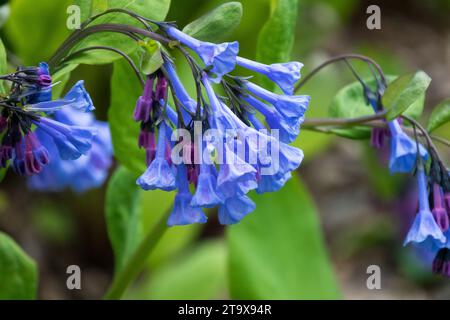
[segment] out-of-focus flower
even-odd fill
[[[93,111],[93,104],[81,81],[74,85],[64,98],[56,100],[51,100],[52,90],[52,82],[47,63],[42,63],[37,67],[22,67],[12,74],[6,76],[4,78],[14,83],[8,95],[3,101],[0,122],[0,128],[4,133],[0,146],[0,167],[6,167],[10,159],[15,172],[21,175],[35,175],[40,173],[53,161],[58,161],[58,157],[69,160],[75,160],[88,153],[91,148],[97,131],[94,127],[82,126],[77,123],[71,123],[58,119],[55,113],[62,113],[77,109],[85,111]],[[48,139],[56,146],[58,155],[47,150],[52,147],[47,144]]]
[[[54,141],[41,129],[36,129],[36,134],[49,151],[52,160],[47,167],[38,174],[31,176],[28,180],[28,184],[31,189],[42,191],[59,191],[69,188],[76,192],[81,193],[101,186],[105,181],[108,175],[108,171],[112,163],[112,143],[108,123],[95,120],[94,114],[89,113],[85,113],[78,110],[70,109],[62,109],[53,114],[54,119],[64,124],[95,128],[97,132],[92,141],[92,145],[89,151],[75,160],[63,160],[58,152],[58,148]]]

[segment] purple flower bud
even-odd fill
[[[450,277],[450,249],[446,248],[441,248],[438,252],[434,260],[432,265],[432,269],[435,274],[440,274],[447,277]]]
[[[166,78],[162,77],[160,77],[159,79],[158,77],[158,82],[156,88],[156,95],[155,93],[156,101],[164,100],[165,102],[167,99],[168,83]]]
[[[444,201],[446,208],[450,215],[450,192],[446,192],[444,196]]]
[[[49,163],[49,154],[46,148],[41,145],[38,140],[36,136],[32,131],[25,136],[25,168],[27,175],[31,175],[35,174],[40,173],[43,167]]]
[[[28,172],[26,172],[25,163],[25,158],[24,154],[23,145],[22,143],[17,143],[15,146],[15,155],[13,163],[13,168],[15,172],[19,175],[24,175]]]
[[[138,98],[134,112],[133,117],[135,121],[149,122],[150,116],[153,100],[152,101],[154,80],[152,77],[148,77],[146,82],[142,96]]]
[[[51,86],[52,82],[52,77],[50,75],[46,75],[42,74],[44,75],[39,75],[38,80],[39,78],[39,85],[43,87],[47,87]]]
[[[7,127],[8,123],[7,118],[4,117],[0,115],[0,135]]]
[[[436,183],[434,183],[433,186],[433,208],[432,212],[435,220],[443,232],[447,231],[449,228],[449,219],[443,200],[443,196],[441,187]]]
[[[377,149],[381,149],[384,145],[386,135],[387,137],[386,130],[387,129],[380,128],[373,128],[371,132],[371,146]]]
[[[193,185],[197,186],[199,174],[199,166],[197,165],[189,165],[187,169],[188,178],[188,182]]]

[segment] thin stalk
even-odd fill
[[[381,67],[372,59],[365,56],[360,55],[356,54],[344,54],[346,55],[341,55],[330,59],[326,61],[314,69],[297,84],[294,91],[297,91],[307,82],[321,70],[327,66],[336,62],[341,61],[345,61],[349,59],[353,59],[360,60],[373,65],[379,74],[384,84],[386,84],[386,80],[383,72]]]
[[[117,300],[122,297],[128,287],[144,269],[147,259],[162,237],[167,229],[166,222],[171,212],[169,209],[156,225],[143,239],[133,254],[128,260],[124,267],[115,274],[111,285],[104,296],[104,300]]]
[[[172,40],[152,31],[144,30],[138,27],[126,25],[116,24],[101,24],[88,27],[78,32],[76,32],[65,41],[49,61],[49,66],[54,68],[68,51],[80,41],[89,36],[93,34],[104,32],[113,32],[123,34],[129,36],[136,34],[152,39],[161,43],[167,45],[174,42]]]
[[[136,65],[133,61],[127,54],[120,50],[112,47],[106,46],[92,46],[75,51],[64,58],[60,61],[64,62],[68,61],[77,55],[82,53],[85,52],[95,50],[105,50],[109,51],[114,52],[122,56],[129,64],[135,73],[142,85],[143,86],[145,85],[145,81]]]

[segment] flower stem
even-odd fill
[[[116,273],[110,286],[104,297],[105,300],[117,300],[121,298],[130,284],[140,273],[142,271],[149,256],[164,234],[167,229],[166,222],[171,211],[169,209],[158,222],[143,239],[123,268]]]

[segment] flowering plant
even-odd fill
[[[450,277],[450,176],[434,141],[449,145],[445,139],[431,135],[432,131],[450,120],[447,102],[437,108],[426,130],[409,112],[423,97],[431,80],[423,70],[395,78],[388,77],[373,59],[353,54],[331,58],[301,78],[303,63],[261,54],[262,59],[250,59],[240,54],[239,42],[217,42],[218,34],[229,32],[241,20],[242,6],[238,3],[226,3],[182,29],[175,23],[162,21],[168,8],[153,1],[143,6],[96,8],[91,1],[76,1],[92,7],[91,14],[63,42],[48,61],[33,66],[9,68],[3,53],[1,82],[3,91],[0,103],[0,165],[2,178],[10,167],[15,174],[24,177],[30,190],[53,192],[70,189],[80,194],[104,184],[111,168],[116,170],[109,182],[105,207],[108,230],[115,256],[115,275],[105,297],[118,300],[145,267],[146,262],[168,227],[204,224],[217,220],[222,225],[238,225],[230,228],[230,250],[243,261],[234,279],[257,283],[263,276],[249,272],[252,264],[269,262],[271,252],[277,255],[283,248],[271,248],[271,237],[283,238],[287,235],[274,224],[265,223],[266,230],[253,222],[266,217],[257,210],[270,205],[271,199],[285,207],[286,217],[268,217],[269,221],[286,220],[288,234],[300,233],[303,222],[313,231],[317,228],[311,202],[297,176],[304,157],[309,157],[299,146],[302,140],[301,128],[346,137],[367,139],[380,155],[388,143],[390,174],[408,174],[417,178],[418,210],[403,243],[426,251],[433,256],[431,267],[435,273]],[[312,100],[303,86],[326,66],[343,61],[357,81],[340,91],[332,105],[331,118],[314,119],[307,116]],[[94,65],[113,63],[110,106],[107,122],[95,118],[95,101],[87,91],[83,80],[76,81],[64,95],[59,94],[80,64]],[[330,269],[327,263],[320,238],[315,230],[310,237],[305,227],[306,244],[297,238],[286,245],[286,255],[280,254],[280,265],[291,259],[290,255],[310,244],[315,248],[310,256],[295,263],[310,270],[322,265],[314,276],[325,279],[332,298],[337,296]],[[280,19],[285,4],[296,5],[296,1],[274,1],[274,14],[268,25],[287,23],[282,28],[289,36],[287,40],[280,34],[260,35],[261,53],[274,45],[273,51],[291,53],[295,17]],[[141,210],[139,197],[153,197],[152,207],[161,212],[160,220],[141,236],[137,212]],[[354,61],[362,62],[372,75],[364,80],[354,68]],[[291,204],[294,197],[305,206],[300,214]],[[240,297],[257,297],[260,289],[255,284],[254,292],[245,292]],[[28,268],[36,282],[35,266],[29,263]],[[3,295],[15,296],[20,290],[13,289]],[[0,240],[6,243],[13,241],[2,234]],[[36,293],[34,287],[29,290],[28,298]],[[277,276],[283,271],[274,263]],[[260,296],[271,297],[262,288]],[[19,251],[20,259],[30,259]],[[113,166],[113,155],[119,167]],[[169,228],[172,233],[182,228]],[[159,198],[171,200],[158,202]]]

